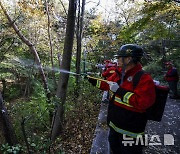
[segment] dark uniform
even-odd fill
[[[172,94],[170,97],[170,98],[174,98],[175,99],[179,97],[178,95],[177,86],[179,78],[179,76],[176,68],[172,66],[172,63],[170,62],[166,62],[165,64],[168,68],[168,70],[165,76],[165,80],[168,82],[170,90],[171,90]]]

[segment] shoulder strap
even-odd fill
[[[135,89],[139,82],[141,77],[145,72],[142,70],[138,72],[134,75],[133,80],[133,89]]]
[[[117,70],[119,69],[115,69],[116,74],[120,77],[121,77],[121,75],[119,71]],[[117,81],[118,85],[121,83],[121,79]]]

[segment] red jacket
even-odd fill
[[[168,71],[165,76],[165,80],[169,82],[170,81],[178,81],[179,79],[178,73],[176,68],[175,67],[171,67]]]
[[[117,105],[127,109],[130,110],[137,112],[145,112],[147,108],[151,106],[153,103],[155,99],[155,89],[153,81],[150,75],[148,74],[144,74],[141,79],[139,83],[135,89],[133,89],[133,85],[132,80],[135,73],[141,70],[142,70],[142,66],[139,64],[127,72],[124,78],[123,84],[120,86],[123,90],[125,92],[133,92],[133,94],[129,99],[129,104],[128,106],[123,104],[121,104],[114,102]],[[121,78],[121,76],[117,74],[117,72],[107,79],[110,81],[116,82],[120,80]],[[103,90],[109,90],[109,85],[105,82],[101,82],[101,83],[99,88]],[[120,98],[122,97],[117,93],[116,96]],[[119,74],[121,74],[121,69],[119,69]],[[134,107],[129,107],[132,106]]]
[[[117,68],[113,66],[114,67],[111,67],[106,70],[102,73],[102,76],[107,79],[108,78],[113,74],[115,73],[115,71]]]
[[[143,74],[138,84],[134,90],[133,87],[133,78],[136,73],[141,70],[142,70],[142,68],[141,64],[137,64],[135,67],[127,71],[125,74],[123,83],[117,91],[116,93],[110,92],[112,94],[110,100],[108,111],[108,125],[114,129],[116,131],[120,133],[125,133],[130,136],[134,137],[136,133],[141,133],[144,131],[147,121],[145,111],[146,113],[146,109],[150,107],[155,101],[155,87],[152,79],[150,75],[146,73]],[[107,80],[115,82],[120,83],[121,75],[121,69],[119,69],[119,74],[117,71]],[[96,86],[103,90],[109,90],[109,86],[106,82],[102,81],[97,81],[97,82]]]

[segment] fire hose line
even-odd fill
[[[101,81],[108,82],[108,80],[106,80],[99,78],[93,77],[88,75],[87,78],[90,78],[95,79]]]

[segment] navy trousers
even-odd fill
[[[178,96],[177,87],[177,83],[179,82],[175,81],[170,81],[168,82],[169,86],[169,87],[172,93],[172,97],[174,97]]]

